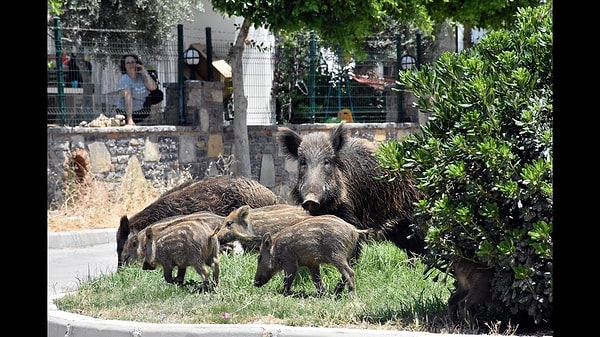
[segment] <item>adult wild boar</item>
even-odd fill
[[[225,216],[240,206],[248,204],[255,208],[279,203],[279,199],[275,193],[255,180],[243,177],[219,176],[212,176],[176,187],[164,194],[155,201],[129,219],[126,215],[121,217],[119,227],[116,234],[118,264],[118,268],[122,266],[123,262],[121,258],[123,247],[130,233],[136,233],[153,223],[165,218],[178,215],[185,215],[201,211],[209,211],[218,215]]]
[[[258,251],[263,235],[268,232],[275,234],[285,227],[294,224],[311,216],[308,212],[301,207],[296,205],[278,204],[255,208],[245,205],[238,208],[225,217],[220,231],[218,235],[221,244],[228,243],[234,241],[239,241],[245,252],[252,251]]]
[[[199,212],[193,213],[186,215],[179,215],[166,218],[152,224],[138,232],[131,232],[125,242],[120,256],[124,266],[139,261],[143,261],[144,255],[143,247],[145,246],[147,237],[146,232],[149,230],[153,230],[154,235],[171,226],[186,221],[198,221],[203,222],[208,226],[213,229],[222,224],[225,217],[206,211]]]
[[[257,268],[253,284],[259,288],[267,283],[278,271],[283,270],[284,274],[284,283],[283,294],[288,296],[299,267],[307,267],[310,273],[319,296],[324,293],[324,287],[321,280],[320,265],[326,263],[334,265],[342,275],[335,289],[335,294],[339,294],[347,285],[348,293],[352,296],[355,286],[354,278],[355,274],[351,264],[351,260],[359,246],[359,234],[367,234],[371,230],[360,230],[343,220],[333,215],[323,215],[321,216],[312,216],[295,224],[284,228],[274,235],[268,232],[263,237],[259,252]]]
[[[219,226],[213,229],[204,222],[196,220],[189,220],[172,225],[159,231],[152,228],[146,231],[146,241],[143,247],[144,257],[142,269],[147,270],[154,270],[158,266],[162,266],[165,281],[169,283],[183,284],[187,267],[192,266],[203,279],[203,291],[208,292],[210,288],[216,288],[219,282],[219,242],[217,236]],[[177,266],[177,275],[174,279],[172,271]],[[210,274],[208,267],[212,268],[212,287],[211,287]]]
[[[455,289],[448,300],[448,311],[450,319],[453,320],[457,318],[471,324],[475,323],[476,315],[479,308],[493,306],[491,290],[492,269],[489,268],[479,263],[460,258],[452,263],[452,270],[455,280]]]
[[[302,136],[289,128],[280,126],[277,137],[281,150],[288,159],[297,160],[297,180],[291,191],[291,198],[313,215],[333,214],[359,228],[370,228],[380,233],[397,246],[406,250],[410,257],[424,252],[424,233],[418,229],[413,230],[413,203],[419,199],[419,193],[412,179],[408,177],[400,177],[390,182],[378,179],[383,173],[374,154],[377,148],[372,142],[366,139],[348,136],[347,125],[342,122],[332,132],[313,132]]]

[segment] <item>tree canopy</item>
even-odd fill
[[[446,20],[475,27],[495,29],[511,23],[518,8],[539,5],[548,1],[538,0],[493,0],[484,2],[472,0],[404,0],[400,1],[382,0],[314,0],[294,1],[286,0],[254,1],[210,0],[216,11],[229,15],[243,17],[256,27],[267,27],[274,33],[294,32],[302,29],[313,30],[324,42],[340,46],[348,51],[359,51],[365,38],[384,29],[386,22],[390,18],[419,30],[426,35],[431,34],[435,25]],[[145,41],[150,47],[160,45],[168,36],[176,24],[191,19],[195,10],[203,10],[202,0],[144,0],[128,1],[106,0],[102,1],[80,0],[48,0],[49,20],[55,15],[59,16],[64,27],[78,28],[82,31],[65,32],[65,37],[69,38],[76,34],[99,45],[107,41],[129,41],[134,40]],[[128,34],[104,32],[102,34],[84,29],[129,30]]]
[[[91,41],[98,47],[106,45],[108,41],[112,43],[119,42],[144,41],[148,48],[154,48],[162,45],[177,24],[183,21],[192,19],[195,10],[204,11],[202,0],[143,0],[129,1],[107,0],[100,1],[84,0],[48,0],[49,21],[55,16],[59,17],[63,27],[72,28],[63,32],[64,36],[73,40],[80,39]]]
[[[404,0],[400,1],[380,0],[315,0],[293,1],[286,0],[252,1],[211,0],[214,8],[223,13],[248,19],[253,25],[268,27],[273,33],[293,32],[302,29],[313,30],[323,41],[340,46],[349,51],[359,50],[365,38],[384,29],[387,19],[392,19],[417,29],[426,35],[431,34],[436,25],[448,20],[470,26],[490,29],[506,27],[514,21],[514,15],[519,7],[529,7],[539,5],[546,1],[536,0],[517,0],[513,1],[499,0],[485,1],[465,0]]]
[[[529,7],[533,7],[547,3],[543,0],[490,0],[486,1],[470,0],[429,0],[423,2],[426,9],[432,20],[436,22],[441,22],[445,20],[449,20],[453,22],[462,24],[466,26],[491,29],[507,28],[514,22],[515,16],[519,8]]]
[[[369,36],[383,29],[386,23],[386,14],[392,16],[398,20],[412,24],[425,32],[431,32],[433,26],[426,14],[420,0],[410,0],[399,2],[384,0],[324,0],[288,1],[276,0],[267,2],[263,1],[251,1],[241,2],[226,0],[212,0],[213,7],[220,12],[230,15],[243,17],[256,27],[264,26],[277,34],[294,32],[303,29],[312,30],[319,36],[322,41],[341,46],[344,50],[353,51],[359,50],[363,45],[365,37]]]

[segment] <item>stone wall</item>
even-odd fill
[[[149,182],[173,179],[187,170],[194,178],[223,174],[232,158],[233,127],[223,121],[222,88],[218,86],[219,82],[187,81],[185,90],[186,100],[185,112],[186,126],[167,125],[124,127],[47,127],[48,183],[48,205],[53,201],[59,202],[63,201],[62,187],[66,178],[74,174],[82,183],[92,178],[119,187],[127,174],[136,174]],[[296,163],[285,159],[280,152],[276,141],[277,125],[267,126],[248,126],[252,176],[285,200],[289,200],[289,191],[296,175]],[[419,123],[348,123],[352,136],[363,137],[378,143],[393,139],[399,139],[419,129]],[[315,124],[287,125],[301,134],[334,128],[337,124]],[[167,102],[164,120],[180,119],[176,102]]]

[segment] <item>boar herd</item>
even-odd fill
[[[186,215],[201,211],[208,211],[218,215],[225,216],[240,206],[247,205],[254,207],[261,207],[278,203],[279,199],[275,193],[255,180],[241,177],[215,176],[205,178],[201,180],[184,184],[168,191],[152,203],[129,219],[126,215],[122,217],[116,234],[118,267],[123,264],[122,255],[123,248],[129,236],[135,234],[151,224],[168,217]]]
[[[335,290],[337,295],[346,288],[349,295],[354,294],[355,286],[353,265],[360,253],[360,247],[372,235],[389,240],[413,258],[425,253],[424,232],[414,225],[413,204],[421,197],[413,180],[407,177],[388,182],[378,179],[383,173],[374,155],[376,148],[372,141],[350,135],[346,124],[342,122],[330,132],[317,132],[301,135],[286,127],[280,127],[277,136],[278,145],[285,156],[297,163],[297,178],[292,186],[290,198],[294,204],[290,205],[281,200],[268,188],[250,178],[226,176],[209,177],[179,186],[165,193],[154,202],[130,218],[122,216],[116,235],[117,247],[118,269],[135,262],[141,263],[143,269],[162,268],[165,281],[176,284],[184,283],[186,267],[193,267],[203,279],[202,287],[205,292],[217,289],[219,280],[219,255],[224,245],[239,241],[245,252],[255,252],[259,255],[253,285],[260,288],[279,272],[284,274],[283,295],[289,295],[295,277],[300,267],[307,268],[319,295],[324,293],[320,272],[320,265],[330,264],[336,267],[341,276]],[[451,315],[470,312],[475,305],[489,303],[489,278],[487,273],[473,273],[469,265],[457,264],[454,275],[458,282],[457,291],[450,297],[449,308]],[[178,272],[174,278],[173,272],[176,267]]]

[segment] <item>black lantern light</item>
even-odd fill
[[[400,63],[402,63],[400,65],[402,70],[407,70],[412,68],[416,63],[416,58],[411,55],[407,55],[409,54],[402,56]]]
[[[185,51],[183,56],[184,60],[184,61],[190,68],[191,72],[189,80],[196,80],[196,74],[198,65],[200,62],[200,51],[193,47],[190,47]]]

